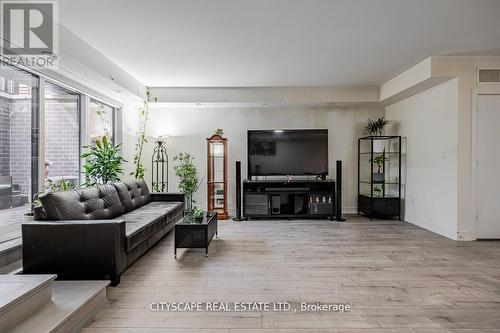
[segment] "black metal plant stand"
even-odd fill
[[[168,156],[166,148],[163,141],[158,140],[155,147],[153,151],[152,160],[152,190],[155,192],[168,192]]]

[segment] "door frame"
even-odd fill
[[[472,172],[471,183],[470,209],[471,213],[470,219],[472,227],[473,240],[477,240],[478,221],[477,216],[477,168],[478,164],[477,147],[477,130],[478,122],[477,124],[478,117],[477,115],[479,111],[479,96],[484,95],[500,95],[500,84],[491,84],[478,86],[472,89],[472,129],[471,156],[472,154],[471,163],[471,168]]]

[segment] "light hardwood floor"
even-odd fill
[[[264,333],[285,332],[351,332],[406,332],[410,333],[473,332],[500,332],[500,242],[456,242],[403,222],[372,220],[350,216],[348,222],[341,223],[328,221],[254,221],[240,222],[224,221],[219,224],[219,239],[213,241],[206,259],[203,249],[180,250],[178,261],[173,259],[173,234],[171,233],[125,272],[120,286],[108,289],[108,302],[83,332],[89,333],[106,332],[260,332]],[[204,302],[227,301],[289,301],[296,305],[301,302],[348,303],[353,306],[349,313],[319,312],[151,312],[148,305],[156,301],[197,301]]]

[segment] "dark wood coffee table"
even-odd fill
[[[208,248],[214,236],[217,237],[217,213],[212,211],[206,213],[201,221],[195,221],[191,216],[186,216],[174,225],[174,258],[177,259],[177,248],[205,248],[206,252],[205,256],[208,257]]]

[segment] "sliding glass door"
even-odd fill
[[[29,209],[33,194],[38,191],[38,185],[39,103],[39,79],[34,75],[4,64],[0,62],[0,251],[5,251],[14,247],[21,242],[21,224],[24,215]],[[4,264],[5,256],[0,264]]]
[[[49,181],[56,184],[62,180],[69,181],[75,185],[79,184],[80,156],[80,94],[65,89],[49,82],[45,82],[44,97],[44,149],[43,153],[44,159],[44,178],[46,183]]]
[[[0,64],[0,211],[9,212],[13,209],[28,211],[34,194],[44,189],[47,182],[51,181],[56,183],[62,179],[76,184],[80,183],[81,147],[83,143],[94,143],[96,138],[105,136],[114,141],[115,108],[90,97],[85,109],[82,109],[82,94],[63,87],[55,83],[9,65]],[[81,119],[86,119],[87,135],[82,137],[82,128]],[[0,224],[13,219],[0,214]],[[16,213],[16,220],[22,219],[22,214]],[[40,98],[44,108],[40,109]],[[43,89],[41,97],[39,89]]]
[[[31,74],[7,65],[0,64],[0,210],[20,207],[30,202],[32,195],[38,188],[37,180],[38,132],[38,92],[39,80]]]

